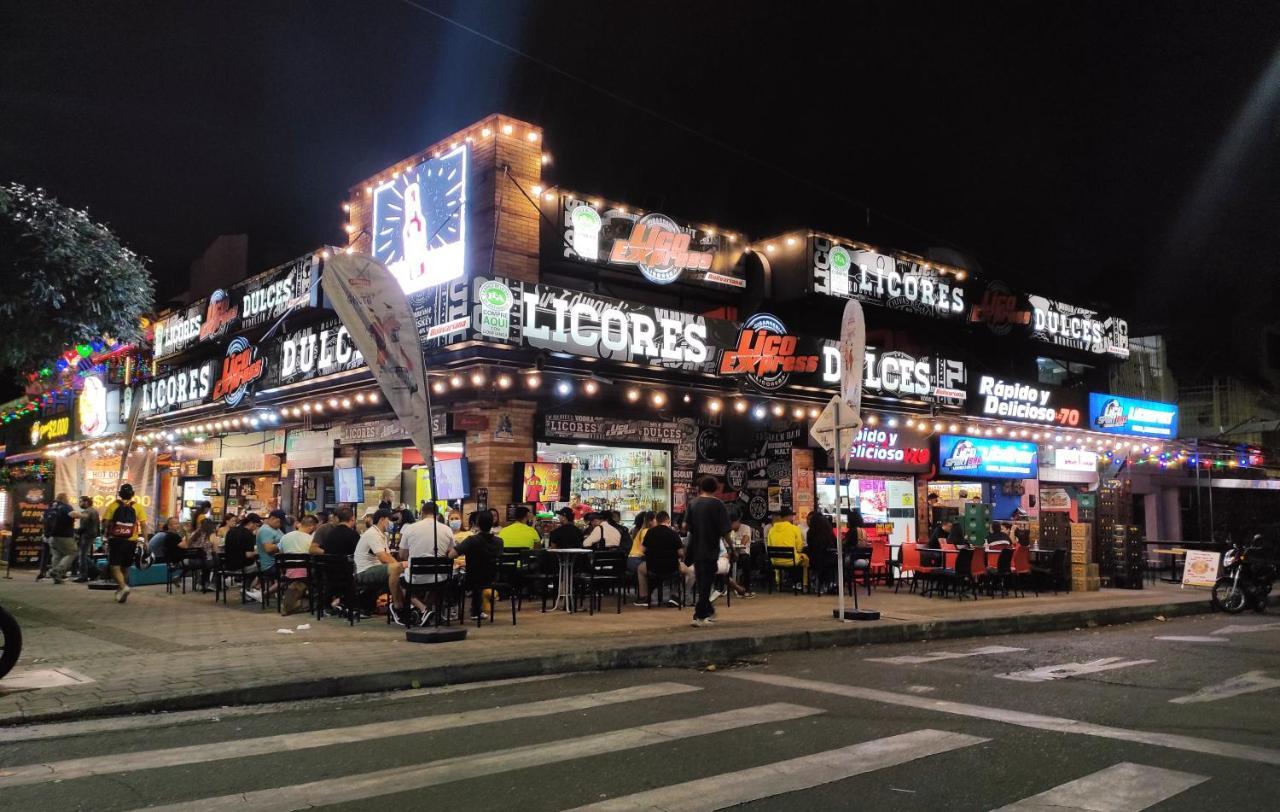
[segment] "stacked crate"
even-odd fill
[[[1099,565],[1092,561],[1093,548],[1092,537],[1092,525],[1085,523],[1070,523],[1072,591],[1096,591],[1100,589]]]
[[[1102,481],[1097,497],[1096,526],[1093,547],[1093,561],[1099,565],[1101,578],[1110,585],[1114,584],[1119,570],[1123,568],[1121,559],[1116,556],[1116,548],[1113,541],[1116,528],[1125,528],[1132,523],[1132,501],[1130,487],[1127,481],[1114,479]]]
[[[1145,548],[1140,530],[1136,526],[1117,525],[1112,528],[1109,558],[1112,567],[1111,574],[1111,585],[1121,588],[1136,589],[1143,589],[1143,559]]]
[[[992,518],[992,507],[987,504],[969,503],[964,506],[964,511],[962,528],[966,539],[973,545],[978,546],[984,545],[989,535]]]

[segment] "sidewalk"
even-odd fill
[[[1056,630],[1128,622],[1209,611],[1208,593],[1159,584],[1147,589],[957,601],[923,598],[882,588],[860,596],[863,607],[882,611],[881,621],[839,624],[832,619],[835,597],[775,595],[717,604],[720,622],[713,628],[690,628],[691,610],[645,609],[626,604],[619,616],[609,599],[599,614],[539,613],[539,602],[527,602],[513,628],[508,603],[498,603],[496,624],[469,628],[466,641],[435,645],[406,644],[402,630],[374,617],[352,626],[331,617],[319,622],[304,614],[283,617],[256,606],[214,605],[212,594],[166,595],[162,587],[138,587],[125,605],[114,604],[111,591],[88,591],[83,585],[38,583],[25,571],[0,584],[0,603],[17,617],[24,631],[24,651],[17,669],[0,684],[0,725],[123,713],[202,708],[553,673],[629,667],[694,666],[786,650]],[[86,682],[6,693],[5,687],[26,670],[56,668]]]

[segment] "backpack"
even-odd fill
[[[55,503],[44,511],[42,520],[43,524],[43,534],[46,538],[55,536],[56,525],[58,517],[57,513],[60,503]]]
[[[106,535],[109,539],[124,540],[129,540],[133,539],[138,529],[138,519],[136,510],[131,502],[117,501],[111,519],[107,522]]]

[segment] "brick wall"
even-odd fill
[[[454,415],[482,415],[488,419],[487,429],[466,432],[466,456],[469,466],[473,495],[465,503],[465,510],[469,512],[476,509],[475,489],[481,487],[489,489],[488,505],[498,509],[500,516],[505,517],[507,505],[511,502],[513,463],[535,459],[534,428],[535,403],[531,401],[498,401],[485,400],[457,404]],[[511,421],[511,440],[496,439],[495,434],[505,414]]]

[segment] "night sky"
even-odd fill
[[[949,245],[972,254],[987,275],[1068,301],[1117,310],[1130,319],[1133,334],[1175,328],[1205,350],[1243,349],[1257,325],[1276,320],[1276,238],[1280,208],[1280,4],[1231,2],[978,3],[532,2],[420,2],[584,81],[573,80],[397,0],[352,2],[68,3],[8,3],[0,16],[0,177],[45,187],[66,203],[88,208],[152,261],[162,294],[182,290],[188,265],[218,233],[249,232],[253,271],[342,237],[340,202],[353,183],[492,111],[506,112],[545,126],[553,182],[761,236],[804,225],[912,249]],[[1207,352],[1186,356],[1196,371]]]

